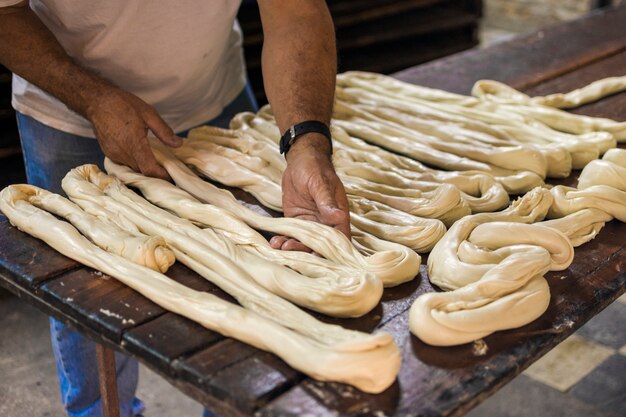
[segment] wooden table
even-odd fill
[[[381,395],[367,395],[342,384],[317,382],[290,368],[277,357],[205,329],[190,321],[168,312],[116,281],[86,268],[58,254],[41,242],[10,227],[5,218],[0,218],[0,284],[45,312],[69,324],[100,344],[133,355],[187,394],[223,416],[257,415],[262,416],[410,416],[461,415],[492,394],[622,294],[626,285],[626,225],[614,221],[609,223],[595,240],[577,249],[575,260],[567,270],[547,275],[553,295],[548,311],[539,319],[519,329],[497,333],[485,339],[488,350],[483,356],[472,344],[448,348],[426,346],[408,332],[407,310],[418,295],[432,290],[423,266],[419,277],[412,282],[385,291],[382,303],[365,317],[351,320],[329,320],[351,328],[368,331],[379,329],[392,333],[401,350],[403,362],[397,382]],[[497,79],[533,94],[542,94],[573,89],[598,78],[626,74],[626,6],[481,50],[473,50],[398,73],[399,79],[468,94],[473,82],[480,78]],[[580,113],[626,120],[626,94],[622,93],[576,110]],[[167,275],[191,287],[230,298],[182,265],[175,265]],[[253,201],[240,192],[240,197]]]

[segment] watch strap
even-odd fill
[[[325,123],[314,120],[310,120],[295,124],[288,129],[282,136],[280,140],[280,154],[286,155],[289,150],[298,137],[307,133],[319,133],[325,136],[329,141],[332,153],[332,136],[329,128]]]

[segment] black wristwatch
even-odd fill
[[[325,123],[314,120],[308,120],[291,126],[282,136],[280,140],[280,154],[286,155],[289,150],[298,137],[307,133],[319,133],[323,135],[328,139],[331,149],[332,154],[332,136],[329,128]]]

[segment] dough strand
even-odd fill
[[[344,329],[339,326],[325,324],[302,312],[298,313],[293,328],[254,311],[223,300],[209,293],[193,290],[151,269],[99,248],[82,235],[74,226],[31,204],[28,196],[38,193],[36,187],[23,185],[6,187],[0,194],[0,208],[13,224],[21,230],[45,242],[60,253],[117,279],[164,308],[195,321],[208,328],[256,347],[276,354],[293,367],[317,379],[348,383],[366,392],[379,393],[391,385],[395,379],[400,365],[400,354],[392,338],[387,333],[368,334]],[[283,314],[287,316],[300,311],[285,301]],[[192,259],[189,255],[177,252],[183,259]],[[215,278],[221,274],[209,273]],[[264,311],[260,305],[257,310]]]

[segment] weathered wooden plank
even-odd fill
[[[315,398],[302,386],[296,386],[270,403],[255,414],[258,417],[298,417],[302,416],[313,417],[322,417],[335,416],[339,415],[337,411],[329,408],[323,405]]]
[[[208,381],[220,371],[255,354],[259,350],[249,345],[229,338],[223,340],[216,344],[195,354],[190,357],[175,363],[175,367],[178,373],[186,380],[196,385],[209,386]]]
[[[266,404],[268,400],[278,395],[294,385],[298,380],[303,379],[303,375],[294,370],[274,355],[263,352],[251,356],[218,372],[208,383],[212,387],[212,391],[229,403],[246,414],[250,414]]]
[[[131,329],[124,334],[122,342],[126,350],[149,362],[163,371],[171,375],[175,375],[176,371],[173,365],[174,361],[208,347],[225,338],[218,333],[211,331],[192,321],[181,316],[168,312],[148,322]]]
[[[569,90],[583,87],[602,78],[626,75],[626,50],[616,53],[601,60],[575,69],[556,78],[550,79],[526,89],[525,92],[531,96],[544,95],[556,93],[562,93]],[[603,102],[607,99],[603,99],[597,103]]]
[[[0,270],[0,287],[4,288],[22,300],[34,306],[44,314],[55,317],[71,328],[80,332],[92,340],[113,349],[119,349],[118,343],[106,338],[97,330],[90,327],[81,321],[72,316],[68,315],[56,306],[49,303],[42,298],[39,289],[28,288],[21,285],[16,281],[14,275],[5,274]]]
[[[42,282],[52,277],[81,266],[78,263],[60,254],[43,242],[26,234],[11,226],[7,218],[0,214],[0,267],[14,275],[19,284],[29,288],[34,288]]]
[[[182,358],[173,364],[178,375],[193,384],[200,387],[218,400],[239,411],[244,415],[248,415],[263,405],[271,398],[285,391],[302,378],[301,374],[291,368],[274,355],[259,350],[251,346],[229,338],[220,341],[202,350],[188,358]]]
[[[181,358],[189,356],[225,338],[218,333],[211,331],[192,321],[173,313],[167,312],[157,318],[126,331],[123,336],[123,343],[126,350],[142,358],[171,375],[177,373],[172,363]],[[206,280],[180,263],[175,263],[166,274],[186,286],[198,291],[209,292],[228,301],[236,302],[234,299]]]
[[[109,339],[119,342],[124,331],[142,323],[151,320],[164,313],[162,308],[113,278],[88,268],[82,268],[46,282],[40,287],[41,297],[67,315],[101,333]]]
[[[474,82],[480,79],[491,79],[505,82],[516,88],[528,88],[544,81],[556,78],[576,68],[584,66],[616,53],[626,48],[626,5],[611,10],[596,12],[580,20],[552,27],[480,50],[470,50],[423,65],[405,70],[396,74],[398,79],[422,85],[460,93],[468,94]]]
[[[565,92],[582,87],[592,82],[603,78],[626,75],[626,51],[622,51],[614,55],[602,60],[574,70],[555,79],[552,79],[534,86],[526,90],[526,93],[533,96],[538,95],[545,95],[560,92]],[[624,110],[626,107],[626,93],[620,93],[572,110],[573,113],[582,114],[599,117],[605,117],[620,120],[626,120],[626,115]]]

